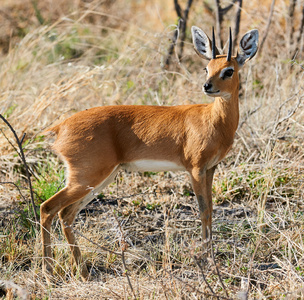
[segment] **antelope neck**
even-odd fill
[[[215,122],[223,123],[225,126],[226,130],[230,129],[234,132],[233,133],[237,130],[239,119],[239,108],[238,93],[238,89],[232,94],[231,99],[227,100],[221,97],[216,97],[214,102],[212,111],[214,119],[217,121]]]

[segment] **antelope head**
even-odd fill
[[[258,31],[254,30],[248,31],[242,38],[239,45],[239,50],[236,56],[232,56],[232,41],[231,28],[229,32],[229,40],[228,55],[220,55],[215,43],[214,28],[212,34],[212,42],[204,31],[194,25],[191,29],[194,47],[199,56],[203,57],[205,59],[210,60],[206,68],[207,76],[207,80],[203,87],[203,92],[207,95],[213,97],[220,97],[228,101],[233,97],[237,96],[239,85],[239,81],[238,72],[241,67],[256,54],[258,47]]]

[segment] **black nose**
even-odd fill
[[[212,84],[207,82],[207,83],[204,84],[204,90],[207,91],[211,89],[212,88]]]

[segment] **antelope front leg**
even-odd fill
[[[215,167],[208,170],[193,169],[191,173],[193,188],[196,195],[199,207],[200,216],[202,224],[202,235],[204,243],[204,248],[208,248],[209,245],[212,238],[212,184]]]

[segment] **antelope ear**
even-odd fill
[[[258,30],[253,29],[255,30],[248,31],[242,38],[240,42],[239,48],[239,52],[237,55],[236,59],[240,67],[241,67],[249,60],[254,57],[258,49],[258,43],[259,35]]]
[[[208,36],[199,28],[195,26],[192,26],[191,30],[194,47],[198,55],[208,60],[212,60],[212,43]],[[220,54],[217,48],[216,47],[215,51],[216,54]]]

